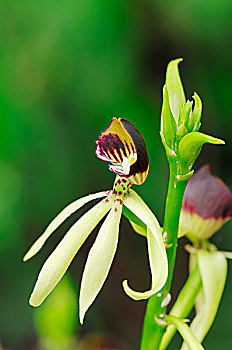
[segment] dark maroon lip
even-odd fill
[[[222,180],[212,175],[210,172],[209,166],[204,166],[197,171],[190,179],[185,192],[183,202],[182,208],[192,213],[196,213],[198,215],[203,219],[212,219],[212,218],[217,220],[221,219],[226,221],[232,217],[232,196],[229,189]]]
[[[97,157],[104,161],[110,162],[112,164],[108,168],[121,176],[128,178],[133,184],[142,184],[145,180],[147,176],[149,165],[149,163],[146,146],[143,138],[137,128],[129,121],[123,118],[113,118],[109,125],[105,130],[101,132],[99,138],[95,142],[97,146],[95,152]],[[134,158],[128,169],[127,173],[122,165],[124,160],[128,159],[131,155]]]
[[[136,163],[132,165],[130,169],[130,174],[127,176],[129,177],[133,175],[140,174],[144,173],[144,172],[148,171],[149,165],[149,161],[145,142],[141,134],[135,126],[131,123],[125,119],[121,118],[119,118],[125,128],[131,136],[133,140],[136,147],[138,159]]]

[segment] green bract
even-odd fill
[[[181,80],[179,74],[178,68],[178,64],[184,59],[180,58],[175,60],[174,60],[169,63],[167,69],[166,78],[167,92],[168,90],[170,108],[173,116],[177,124],[179,117],[180,111],[183,105],[186,101],[184,91]]]
[[[214,137],[198,132],[191,132],[183,137],[179,143],[178,152],[179,157],[181,166],[180,173],[183,174],[190,171],[194,163],[200,152],[202,147],[205,143],[218,144],[225,144],[225,142],[224,141]]]
[[[173,149],[175,140],[177,126],[170,109],[168,97],[167,89],[166,85],[164,85],[163,90],[163,102],[161,116],[161,131],[163,134],[165,138],[165,140],[167,144],[170,149]]]

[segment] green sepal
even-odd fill
[[[188,129],[191,133],[191,131],[195,132],[198,131],[201,125],[200,119],[201,120],[202,107],[202,103],[200,98],[197,93],[194,93],[193,97],[195,104],[193,111],[191,111],[189,118]]]
[[[172,149],[174,148],[174,145],[176,133],[176,123],[174,119],[170,109],[169,102],[168,94],[166,85],[164,85],[163,90],[163,101],[161,117],[161,130],[163,133],[165,140],[166,144]]]
[[[185,174],[185,173],[190,171],[192,166],[194,163],[200,152],[203,145],[203,144],[207,143],[216,144],[222,144],[226,143],[222,140],[202,133],[196,132],[191,132],[183,137],[180,142],[179,144],[178,153],[180,161],[181,169],[181,174]]]
[[[169,98],[169,103],[172,114],[177,124],[179,119],[180,109],[186,101],[184,91],[180,77],[178,69],[178,64],[184,59],[180,58],[175,60],[174,60],[169,63],[167,69],[166,78],[166,82],[167,90]]]

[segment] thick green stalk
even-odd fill
[[[170,173],[168,191],[166,201],[164,221],[163,232],[166,237],[167,249],[167,254],[169,266],[169,274],[166,283],[160,292],[152,297],[148,300],[143,329],[140,350],[158,350],[163,335],[165,331],[165,327],[155,320],[159,318],[159,315],[166,312],[166,306],[162,307],[161,304],[168,292],[169,294],[172,279],[174,266],[175,264],[177,240],[179,220],[180,212],[184,193],[187,183],[187,179],[180,181],[178,181],[171,165],[170,167]]]
[[[196,263],[180,293],[176,301],[169,314],[170,315],[176,316],[180,318],[187,318],[193,307],[195,299],[202,285],[200,273]],[[169,325],[166,330],[161,342],[159,350],[165,350],[169,344],[176,332],[175,326]]]

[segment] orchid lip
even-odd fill
[[[111,163],[108,170],[112,171],[121,176],[126,177],[134,184],[140,185],[144,182],[148,174],[149,162],[145,143],[141,134],[134,125],[125,119],[121,118],[113,118],[110,124],[104,131],[100,133],[99,139],[95,141],[97,146],[95,152],[96,156],[100,159]]]

